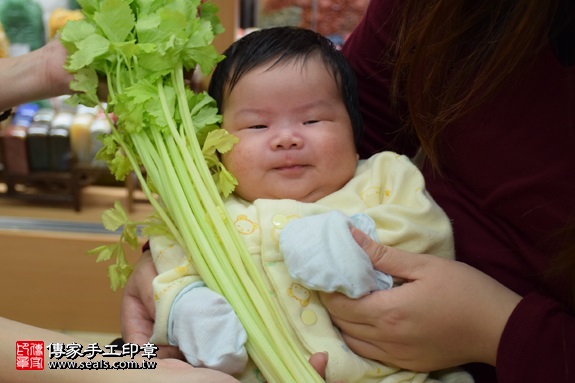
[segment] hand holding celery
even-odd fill
[[[91,106],[98,104],[97,94],[98,76],[106,76],[109,91],[108,110],[118,116],[117,129],[103,139],[105,145],[98,157],[105,160],[117,178],[122,179],[132,170],[136,173],[148,198],[158,212],[147,224],[144,234],[170,234],[183,246],[200,275],[209,287],[225,296],[236,312],[248,333],[247,350],[269,382],[322,382],[321,378],[311,367],[279,317],[261,275],[257,271],[249,253],[225,210],[221,195],[225,196],[233,191],[236,182],[219,161],[217,154],[231,149],[236,139],[217,127],[220,121],[215,102],[206,94],[196,94],[184,85],[184,71],[198,67],[207,75],[221,58],[212,45],[214,35],[222,31],[213,5],[194,0],[79,0],[85,19],[68,23],[63,30],[61,38],[69,53],[67,69],[76,74],[72,88],[79,92],[73,100]],[[116,257],[116,263],[110,266],[109,273],[113,289],[123,285],[131,271],[119,244],[97,248],[99,262]],[[105,226],[112,231],[124,225],[122,239],[136,247],[135,223],[131,223],[119,203],[104,215]],[[154,192],[162,199],[161,204],[154,199]],[[142,176],[141,167],[146,170],[147,180]]]

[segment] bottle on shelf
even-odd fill
[[[72,155],[70,141],[70,127],[74,118],[74,114],[70,111],[64,110],[56,113],[52,121],[49,132],[50,156],[50,169],[53,171],[67,171],[71,169]]]
[[[78,105],[75,115],[70,127],[70,141],[72,152],[77,162],[81,164],[89,164],[92,158],[91,147],[91,135],[90,130],[97,113],[98,109],[93,107],[89,107],[82,105]]]
[[[24,104],[17,108],[17,109],[8,126],[4,129],[2,142],[3,146],[4,164],[4,170],[7,174],[14,175],[28,175],[30,170],[28,159],[27,140],[28,129],[32,122],[34,116],[38,109],[38,105],[34,104]]]
[[[50,154],[49,131],[55,112],[52,108],[41,108],[38,111],[28,129],[27,141],[28,155],[30,171],[46,171],[50,170]]]

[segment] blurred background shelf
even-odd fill
[[[89,185],[93,185],[97,181],[104,176],[109,176],[110,171],[106,168],[83,165],[74,165],[70,171],[66,172],[43,171],[33,172],[24,175],[10,174],[5,173],[0,180],[4,182],[5,186],[4,190],[0,195],[3,198],[17,199],[37,203],[51,203],[63,205],[71,205],[78,213],[82,207],[82,189]]]

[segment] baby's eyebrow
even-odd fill
[[[264,108],[252,107],[247,107],[234,111],[234,117],[236,118],[245,115],[250,116],[265,117],[271,113]],[[297,107],[293,109],[293,113],[299,113],[314,109],[330,107],[332,103],[327,100],[319,99],[321,100],[315,100]]]
[[[301,106],[296,109],[298,111],[303,111],[307,110],[320,108],[329,107],[332,105],[332,102],[327,100],[321,99],[319,100],[313,101],[308,103]]]
[[[263,109],[259,108],[244,108],[236,111],[235,114],[236,116],[244,114],[256,115],[260,116],[269,114]]]

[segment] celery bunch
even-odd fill
[[[322,382],[321,378],[311,367],[280,318],[263,280],[243,242],[225,210],[222,198],[233,191],[235,180],[220,163],[217,152],[223,153],[232,147],[236,139],[218,127],[220,120],[215,103],[207,94],[195,94],[184,84],[184,72],[198,67],[207,75],[221,58],[212,45],[214,35],[222,31],[217,15],[217,8],[208,2],[197,0],[79,0],[85,19],[67,23],[62,32],[61,40],[69,52],[67,69],[76,75],[71,87],[79,92],[72,101],[92,106],[98,104],[97,89],[99,77],[106,77],[108,86],[108,110],[117,116],[117,128],[109,135],[103,138],[104,146],[97,156],[105,160],[116,178],[122,180],[131,170],[136,173],[148,198],[157,211],[144,234],[170,234],[183,246],[200,275],[209,287],[225,296],[237,313],[248,334],[248,352],[269,382]],[[131,270],[119,245],[96,248],[99,261],[116,258],[116,262],[108,268],[113,289],[124,284]],[[111,230],[124,226],[121,239],[136,247],[135,224],[130,221],[119,203],[104,215],[104,225]],[[155,198],[156,193],[162,199],[161,205]],[[142,175],[141,168],[145,168],[147,179]]]

